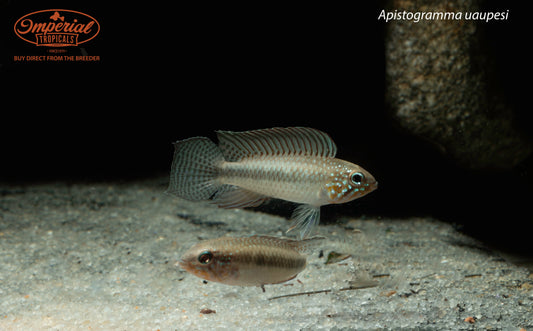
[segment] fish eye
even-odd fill
[[[364,175],[362,173],[356,172],[351,175],[350,179],[354,184],[359,185],[361,184],[364,179]]]
[[[202,264],[207,264],[211,262],[213,258],[213,254],[211,252],[207,251],[203,252],[198,256],[198,261]]]

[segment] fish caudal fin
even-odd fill
[[[188,200],[208,200],[215,194],[219,187],[216,181],[219,171],[219,166],[224,160],[222,153],[218,147],[210,140],[204,137],[194,137],[174,143],[175,149],[171,170],[169,187],[166,192]]]
[[[320,207],[316,207],[311,205],[304,204],[297,207],[293,213],[291,217],[292,223],[290,227],[287,231],[288,232],[294,229],[300,230],[299,237],[301,239],[307,238],[312,231],[318,224],[320,220]]]

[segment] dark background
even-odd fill
[[[172,142],[192,136],[215,137],[214,130],[246,130],[279,126],[309,126],[328,132],[339,147],[338,157],[360,164],[377,178],[381,187],[371,195],[346,205],[324,207],[324,215],[340,214],[393,217],[432,216],[451,223],[489,245],[532,256],[531,227],[533,223],[530,206],[533,201],[532,156],[510,170],[469,170],[455,166],[428,143],[404,132],[390,120],[385,102],[384,22],[377,20],[383,3],[342,6],[326,4],[312,5],[230,4],[170,5],[166,3],[137,4],[122,8],[67,2],[30,2],[4,1],[0,6],[0,73],[2,102],[0,181],[28,184],[45,182],[129,181],[168,174],[172,157]],[[13,55],[45,55],[46,51],[24,42],[13,34],[13,23],[28,12],[51,8],[65,8],[87,13],[99,21],[102,30],[96,38],[83,46],[88,54],[102,57],[98,63],[13,63]],[[525,74],[528,43],[514,37],[526,33],[528,24],[524,9],[512,4],[508,21],[486,23],[487,44],[508,103],[514,107],[520,128],[531,138],[530,75]],[[68,49],[69,55],[81,55],[81,49]],[[502,9],[494,2],[488,2],[488,9]]]

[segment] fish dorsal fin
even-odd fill
[[[219,144],[224,156],[227,161],[238,161],[249,156],[260,155],[275,155],[279,156],[286,155],[301,155],[325,157],[334,157],[336,153],[336,146],[332,139],[325,133],[315,129],[303,127],[294,127],[282,128],[276,127],[276,128],[247,131],[241,132],[221,131],[217,131],[217,135],[219,140]]]
[[[315,236],[303,239],[300,240],[286,237],[277,237],[265,235],[254,235],[249,238],[256,238],[260,239],[264,241],[270,241],[274,245],[285,245],[301,253],[309,253],[316,249],[320,244],[323,244],[322,240],[328,239],[323,236]]]

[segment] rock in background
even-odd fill
[[[438,146],[441,151],[461,165],[471,169],[492,168],[511,168],[526,158],[531,153],[531,143],[515,128],[514,111],[507,103],[494,71],[493,61],[485,43],[485,21],[461,20],[421,20],[417,23],[411,20],[390,20],[386,26],[386,68],[387,84],[386,93],[392,116],[399,125],[411,133],[428,140]],[[436,12],[472,12],[482,10],[484,3],[478,0],[445,2],[421,1],[388,1],[387,11]]]

